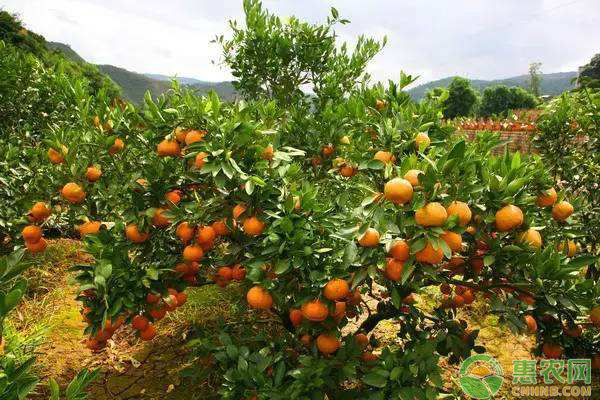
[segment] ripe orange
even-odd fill
[[[470,226],[466,228],[465,232],[471,234],[469,235],[474,235],[476,232],[476,228],[472,226]]]
[[[542,351],[545,357],[549,359],[558,359],[562,356],[563,350],[561,346],[557,344],[549,342],[545,342],[542,347]]]
[[[531,305],[535,304],[535,299],[532,295],[525,293],[520,293],[517,297],[519,300],[529,305]]]
[[[261,235],[265,228],[265,223],[263,222],[255,216],[249,217],[251,218],[246,218],[243,223],[243,229],[246,234],[252,236],[256,236]]]
[[[555,204],[552,210],[552,215],[555,220],[559,221],[563,221],[567,219],[574,212],[574,208],[569,202],[565,201],[560,202]]]
[[[189,245],[184,248],[183,255],[184,260],[190,262],[196,261],[196,262],[201,260],[204,255],[204,251],[203,250],[200,246],[196,245]]]
[[[345,165],[341,167],[339,171],[341,176],[346,177],[350,177],[354,176],[357,172],[357,169],[351,165],[345,164]]]
[[[246,271],[244,267],[238,264],[237,264],[233,267],[232,272],[232,279],[239,282],[244,280],[246,275]]]
[[[521,234],[520,238],[521,242],[525,243],[533,247],[538,249],[541,248],[542,244],[542,239],[540,233],[532,228],[529,228],[529,229]]]
[[[386,265],[384,273],[387,279],[394,281],[400,281],[402,278],[403,266],[403,262],[397,260],[393,258],[389,258],[386,263]]]
[[[149,324],[148,325],[145,329],[140,331],[140,338],[145,341],[148,341],[153,339],[156,335],[156,330],[154,326],[155,325]]]
[[[101,222],[99,221],[88,221],[76,227],[79,233],[82,238],[86,235],[91,234],[97,234],[99,231],[101,226]]]
[[[42,229],[39,227],[35,225],[27,225],[22,231],[22,236],[25,242],[32,243],[37,243],[42,237]]]
[[[196,156],[194,160],[194,167],[197,169],[202,169],[203,167],[206,163],[206,158],[208,155],[208,153],[203,152],[199,152]]]
[[[367,335],[363,333],[357,333],[354,337],[359,347],[364,348],[369,344],[369,340]]]
[[[528,328],[529,333],[535,333],[537,330],[537,323],[535,319],[530,315],[526,315],[524,318],[526,324]]]
[[[416,260],[420,262],[432,264],[432,265],[439,264],[443,259],[443,251],[440,246],[436,251],[433,247],[430,241],[428,241],[424,249],[416,253]]]
[[[447,207],[447,212],[448,216],[458,215],[459,226],[466,226],[470,221],[472,217],[471,211],[469,207],[466,203],[458,201],[454,201]]]
[[[93,166],[91,166],[87,168],[86,173],[86,179],[90,182],[95,182],[99,180],[102,174],[101,170],[97,167]]]
[[[408,202],[412,199],[413,195],[413,188],[409,181],[402,178],[394,178],[386,183],[384,187],[384,195],[386,199],[394,203],[399,205],[404,204]]]
[[[317,166],[322,164],[322,161],[320,157],[319,156],[315,156],[311,158],[311,163],[314,169],[315,168],[317,167]]]
[[[216,221],[211,225],[216,234],[220,236],[225,236],[229,234],[230,233],[229,229],[226,224],[226,221],[227,220],[224,219]]]
[[[361,356],[361,359],[365,362],[373,362],[378,360],[378,356],[374,354],[371,352],[363,352]]]
[[[368,228],[359,239],[358,242],[360,246],[365,247],[374,247],[380,244],[380,235],[378,231],[373,228]]]
[[[150,309],[150,314],[153,318],[154,320],[158,321],[162,319],[163,319],[166,314],[167,310],[163,307],[164,308],[155,308],[151,310]]]
[[[189,224],[190,223],[184,221],[179,224],[176,229],[176,236],[185,244],[189,243],[189,241],[193,238],[194,234],[195,228]]]
[[[47,154],[52,164],[59,164],[64,163],[65,159],[64,156],[67,152],[66,146],[62,146],[62,147],[61,151],[58,151],[52,148],[49,149]]]
[[[223,266],[218,269],[217,273],[220,278],[225,280],[228,281],[232,280],[232,272],[233,272],[232,268],[227,266]]]
[[[249,304],[252,308],[261,309],[268,309],[272,307],[273,303],[273,299],[271,295],[265,289],[260,286],[253,286],[247,293],[246,297]]]
[[[542,207],[546,207],[551,206],[556,202],[558,196],[556,191],[553,187],[541,193],[538,197],[536,202],[538,206]]]
[[[197,234],[196,237],[196,242],[199,244],[207,244],[212,243],[215,239],[217,235],[214,229],[210,226],[204,226],[199,229]]]
[[[327,157],[331,156],[334,152],[335,150],[334,146],[330,145],[327,145],[322,148],[322,152],[323,156]]]
[[[177,307],[181,307],[182,306],[187,302],[188,296],[185,292],[180,292],[176,294],[177,306]]]
[[[339,301],[335,302],[335,308],[334,312],[331,313],[332,317],[339,323],[346,313],[346,303],[342,301]]]
[[[451,231],[447,231],[440,235],[440,238],[444,240],[448,246],[452,251],[453,252],[460,252],[462,249],[462,236],[459,234]]]
[[[181,127],[176,127],[174,132],[175,134],[176,140],[181,143],[185,143],[185,139],[188,133],[188,130],[186,130]]]
[[[595,307],[591,309],[590,314],[590,320],[596,327],[600,327],[600,307]]]
[[[160,298],[160,296],[156,294],[150,293],[148,293],[146,297],[146,302],[149,304],[155,304],[159,302]]]
[[[289,313],[289,317],[291,322],[294,327],[297,327],[301,325],[303,317],[302,312],[298,309],[290,309]]]
[[[136,315],[132,320],[132,327],[137,330],[141,331],[146,329],[147,328],[149,324],[149,320],[145,317],[141,315]]]
[[[185,141],[186,145],[189,145],[202,141],[207,131],[190,130],[185,137]]]
[[[565,334],[571,337],[580,337],[582,333],[583,330],[581,326],[576,324],[572,326],[566,325],[562,328]]]
[[[47,244],[46,240],[44,238],[40,238],[37,242],[34,243],[28,242],[25,243],[28,250],[32,253],[37,253],[45,251]]]
[[[190,264],[186,263],[180,263],[175,266],[175,271],[180,274],[185,275],[189,273],[190,273]]]
[[[142,243],[146,241],[149,237],[149,233],[145,232],[140,232],[137,225],[135,224],[130,224],[125,227],[125,232],[127,239],[134,243]]]
[[[245,204],[241,203],[238,203],[233,209],[232,214],[234,219],[238,219],[246,210],[246,208]]]
[[[124,143],[120,138],[116,138],[113,145],[109,148],[108,153],[111,155],[113,155],[121,151],[124,147]]]
[[[307,302],[302,305],[301,310],[303,317],[310,321],[316,322],[320,322],[326,319],[329,313],[327,307],[324,303],[317,299]]]
[[[339,340],[335,337],[325,333],[322,333],[317,337],[316,342],[318,350],[322,353],[326,355],[331,354],[335,352],[340,348],[341,344]]]
[[[155,211],[152,221],[153,225],[156,227],[164,227],[169,226],[171,222],[167,217],[162,214],[166,212],[169,211],[163,208],[157,208]]]
[[[416,135],[415,140],[415,145],[417,149],[418,150],[427,148],[430,145],[431,141],[427,133],[421,132]]]
[[[495,223],[498,231],[503,232],[511,230],[520,226],[523,222],[524,217],[522,212],[520,208],[516,206],[509,204],[500,209],[496,214],[496,218]]]
[[[177,141],[169,140],[165,139],[157,145],[157,151],[158,155],[162,157],[169,156],[178,156],[182,153],[179,145]]]
[[[345,280],[336,278],[328,282],[324,288],[323,293],[325,297],[329,300],[334,301],[340,300],[346,297],[350,294],[350,289],[347,281]]]
[[[415,220],[417,224],[426,227],[437,227],[442,226],[445,222],[447,218],[447,214],[446,210],[440,203],[436,202],[431,202],[420,208],[415,212]]]
[[[61,191],[61,195],[69,202],[73,204],[77,204],[83,202],[86,196],[86,195],[82,188],[76,183],[70,182],[63,187]]]
[[[307,334],[305,334],[300,337],[300,342],[304,344],[306,347],[310,346],[311,342],[311,336]]]
[[[410,182],[413,187],[416,187],[420,185],[419,178],[419,174],[424,174],[423,171],[415,169],[410,169],[412,170],[407,171],[405,175],[404,174],[404,179]]]
[[[181,196],[179,191],[175,190],[171,191],[170,191],[165,194],[165,199],[169,201],[174,204],[179,204],[179,203],[181,200]]]
[[[394,163],[396,159],[394,155],[390,152],[386,151],[381,151],[381,150],[376,152],[373,158],[374,160],[378,160],[384,163]]]
[[[576,254],[577,250],[577,245],[574,241],[568,240],[569,241],[559,243],[558,248],[559,252],[564,252],[568,257],[572,257]],[[566,251],[565,248],[565,243],[566,245]]]
[[[261,154],[261,157],[266,160],[272,160],[274,157],[274,150],[272,145],[271,144],[266,147],[263,150]]]
[[[394,241],[391,246],[388,254],[398,261],[404,261],[408,260],[409,256],[410,249],[406,241],[400,239]]]
[[[31,207],[30,213],[32,216],[36,221],[40,221],[45,219],[51,214],[51,210],[47,207],[45,203],[41,202],[36,202],[32,208]]]
[[[596,354],[592,356],[591,361],[591,365],[592,369],[600,369],[600,354]]]

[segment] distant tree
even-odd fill
[[[436,87],[429,90],[425,93],[425,99],[428,100],[436,100],[440,99],[444,102],[448,97],[448,91],[446,88],[442,87]]]
[[[450,119],[461,116],[467,116],[473,113],[477,100],[477,93],[471,85],[471,82],[467,79],[459,77],[455,77],[448,87],[448,98],[443,102],[444,107],[443,114],[444,112],[444,117]]]
[[[579,73],[578,82],[581,86],[582,80],[586,80],[586,85],[600,86],[600,52],[594,56],[589,63],[581,67]]]
[[[534,108],[538,103],[535,97],[524,89],[520,87],[512,87],[510,88],[504,85],[496,85],[484,89],[478,114],[485,117],[489,116],[502,114],[515,109],[527,109]]]
[[[531,93],[538,98],[541,94],[540,91],[540,86],[542,78],[541,75],[542,75],[541,70],[542,63],[538,62],[534,62],[529,65],[529,84]]]

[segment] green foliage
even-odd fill
[[[530,63],[529,70],[529,79],[530,91],[535,97],[539,97],[541,95],[540,88],[542,79],[541,68],[542,63],[538,62]]]
[[[600,79],[600,53],[591,58],[589,63],[581,67],[579,75],[580,79],[583,78],[599,81]],[[597,81],[595,85],[598,85]]]
[[[443,103],[444,110],[443,111],[445,118],[450,119],[462,116],[467,116],[471,115],[477,102],[477,92],[473,89],[469,80],[459,77],[455,77],[448,87],[448,97]]]
[[[478,111],[478,115],[485,117],[504,114],[512,110],[519,109],[530,109],[536,107],[538,103],[535,97],[523,89],[518,87],[509,87],[501,85],[487,88],[483,91],[480,105]]]
[[[600,218],[600,212],[597,205],[600,200],[598,192],[600,165],[600,91],[584,87],[579,91],[564,95],[552,101],[546,108],[538,121],[538,131],[534,139],[534,144],[543,156],[547,167],[561,185],[578,196],[582,206],[586,211],[582,218],[585,229],[568,237],[582,242],[582,246],[590,249],[593,255],[599,253],[598,243],[600,242],[600,226],[597,222]],[[595,266],[591,266],[592,273]]]
[[[541,81],[540,84],[540,94],[545,95],[558,96],[575,88],[574,80],[579,74],[574,71],[572,72],[564,72],[540,74]],[[509,87],[517,86],[529,90],[530,88],[529,75],[521,75],[513,77],[501,79],[489,80],[471,79],[471,84],[477,91],[482,92],[485,88],[500,85],[505,85]],[[438,87],[442,87],[447,88],[454,78],[448,77],[442,79],[422,84],[408,90],[408,92],[414,100],[419,101],[425,97],[427,92],[432,89]]]
[[[98,377],[99,369],[91,371],[87,370],[80,371],[74,379],[68,385],[64,393],[64,398],[61,394],[60,388],[54,379],[50,379],[49,384],[51,395],[49,400],[84,400],[88,398],[87,394],[85,393],[85,389]]]
[[[96,66],[84,62],[72,61],[65,57],[63,53],[50,50],[48,45],[43,36],[31,32],[24,28],[21,22],[14,16],[5,11],[0,11],[0,41],[4,42],[8,45],[13,46],[24,54],[29,54],[33,56],[41,63],[43,68],[62,72],[71,79],[76,80],[84,78],[89,86],[89,94],[97,94],[101,91],[105,92],[112,98],[120,96],[120,90],[111,79],[101,73]],[[28,84],[27,75],[24,75],[24,79],[22,85]],[[30,94],[35,92],[31,91],[25,92]]]
[[[235,78],[234,86],[245,96],[254,99],[265,96],[275,99],[282,105],[296,104],[307,96],[302,90],[308,86],[324,101],[337,99],[355,85],[357,79],[363,77],[366,65],[384,45],[371,39],[359,38],[354,51],[350,54],[345,44],[338,48],[335,44],[335,33],[332,28],[339,23],[344,24],[349,21],[340,18],[337,11],[332,8],[332,14],[324,25],[313,25],[300,21],[294,17],[284,20],[263,9],[259,0],[244,0],[245,28],[240,28],[234,20],[230,23],[234,36],[228,41],[222,36],[216,37],[223,49],[225,63],[230,67]]]

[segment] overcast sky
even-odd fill
[[[376,80],[398,79],[400,70],[421,77],[419,83],[454,75],[486,79],[507,77],[526,73],[529,62],[542,61],[544,73],[575,70],[600,51],[600,0],[335,0],[264,0],[263,5],[282,16],[294,15],[312,22],[324,21],[331,6],[337,7],[341,16],[350,20],[351,24],[337,28],[340,39],[353,43],[359,34],[377,38],[388,37],[388,44],[373,62],[369,70]],[[226,67],[210,63],[219,59],[219,47],[209,42],[217,34],[228,33],[228,19],[242,20],[242,0],[0,0],[0,8],[20,15],[29,29],[45,36],[47,40],[66,43],[90,63],[114,65],[138,72],[174,75],[212,81],[232,79]]]

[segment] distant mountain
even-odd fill
[[[108,76],[121,87],[125,98],[135,103],[140,104],[143,100],[145,92],[149,90],[152,96],[156,97],[170,89],[171,85],[171,78],[167,76],[158,74],[143,74],[134,72],[118,67],[111,65],[97,65],[98,69],[104,74]],[[209,82],[191,78],[177,78],[181,84],[195,90],[200,94],[204,94],[212,90],[218,93],[221,98],[225,100],[230,100],[234,98],[236,93],[231,82]],[[68,45],[57,42],[46,42],[47,49],[60,52],[68,59],[77,63],[86,64],[87,62]]]
[[[69,45],[57,42],[53,42],[47,41],[46,45],[48,49],[61,52],[66,58],[72,61],[81,63],[85,63],[86,61],[73,50]]]
[[[140,74],[118,67],[111,65],[98,65],[99,70],[107,75],[123,89],[124,97],[133,102],[138,104],[142,102],[145,92],[149,90],[153,98],[154,98],[167,91],[171,86],[168,81],[161,81],[152,79]]]
[[[169,76],[160,74],[156,74],[144,73],[145,76],[155,80],[164,81],[171,81],[172,79],[176,79],[179,83],[188,85],[192,84],[201,83],[209,83],[211,82],[204,81],[194,78],[181,77]]]
[[[541,95],[559,95],[565,91],[573,89],[575,85],[571,83],[572,79],[577,77],[577,72],[565,72],[542,74],[541,91]],[[529,75],[522,75],[503,79],[491,80],[479,80],[475,79],[471,80],[473,87],[480,91],[490,86],[502,84],[508,86],[519,86],[527,89],[529,86],[528,81]],[[408,90],[408,93],[416,100],[422,99],[427,91],[436,87],[447,87],[454,77],[445,78],[420,85]]]

